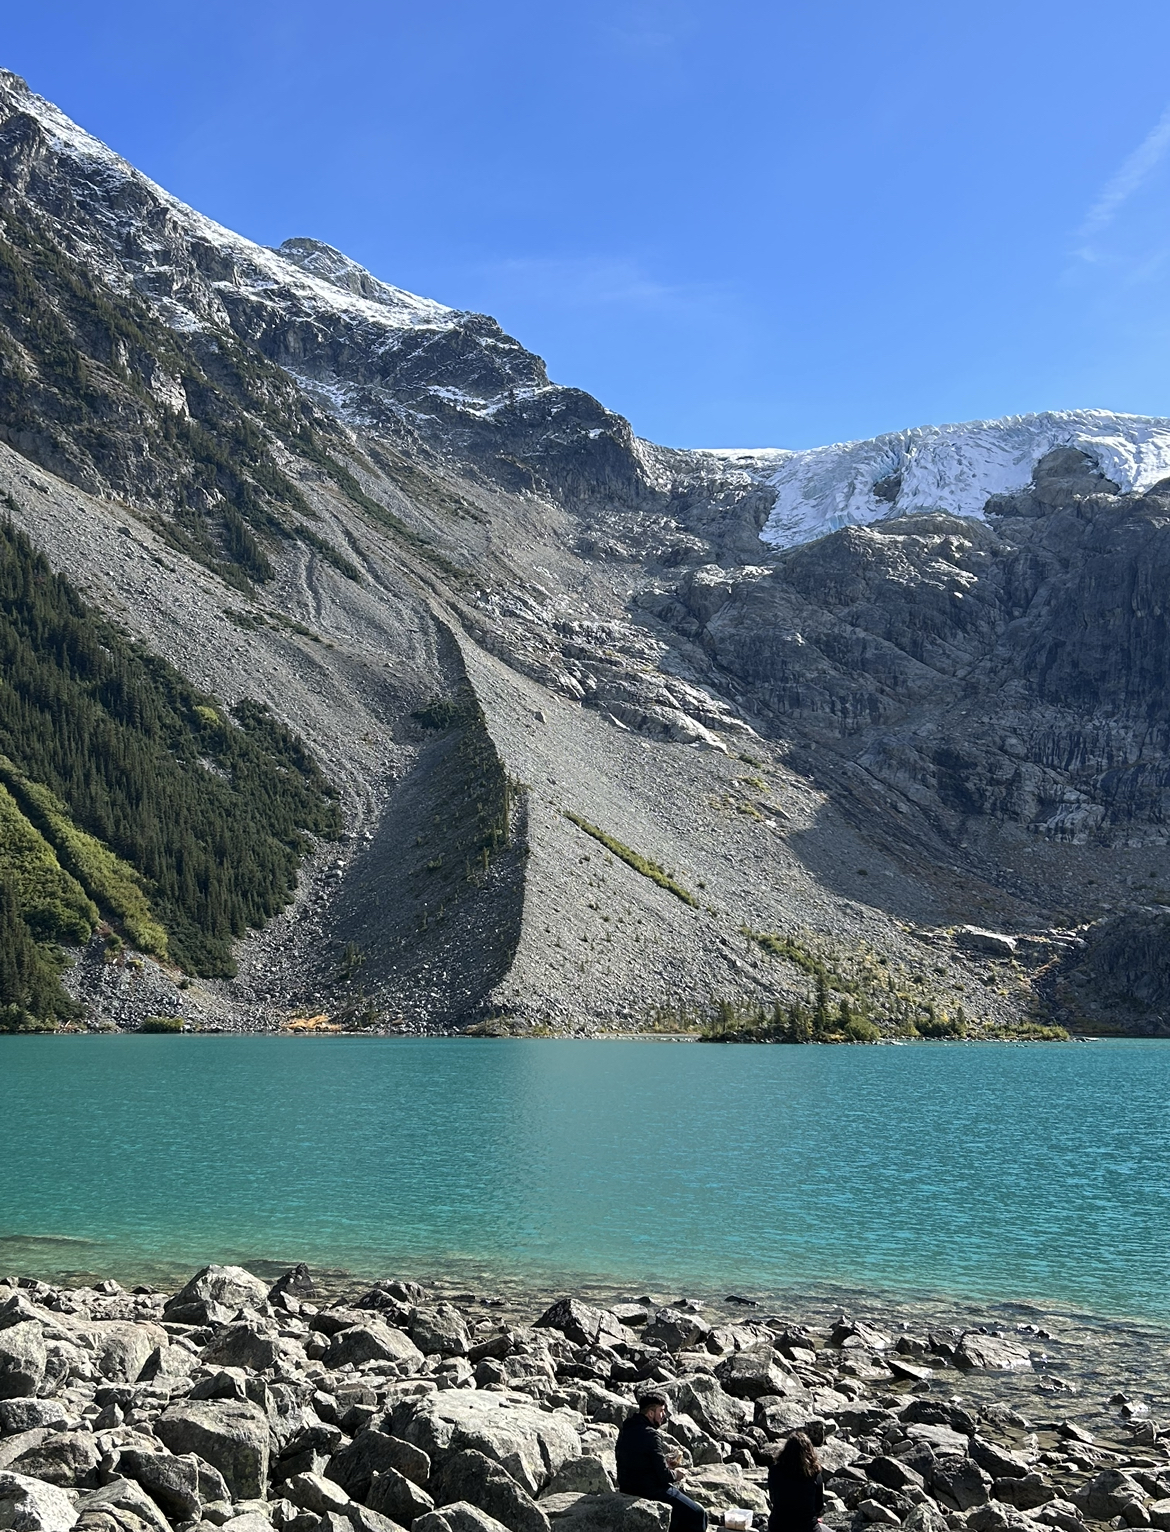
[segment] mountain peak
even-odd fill
[[[435,309],[453,315],[455,311],[438,304],[431,305],[429,300],[420,300],[404,290],[386,283],[375,277],[366,269],[331,245],[309,237],[294,237],[285,240],[275,252],[301,270],[342,290],[397,311],[424,302]]]

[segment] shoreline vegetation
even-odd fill
[[[614,1441],[641,1388],[659,1389],[669,1399],[668,1445],[682,1457],[684,1487],[718,1522],[733,1508],[767,1520],[766,1470],[792,1430],[806,1430],[818,1447],[826,1482],[826,1523],[835,1532],[901,1526],[908,1532],[1087,1532],[1106,1527],[1167,1527],[1170,1510],[1170,1440],[1141,1394],[1161,1386],[1153,1336],[1130,1324],[1092,1337],[1068,1315],[1057,1321],[1016,1304],[1030,1318],[992,1323],[934,1321],[903,1310],[793,1317],[742,1294],[705,1302],[683,1297],[503,1296],[397,1279],[365,1284],[295,1266],[273,1280],[242,1267],[209,1265],[173,1292],[91,1278],[54,1283],[27,1276],[0,1281],[0,1506],[11,1502],[22,1532],[524,1532],[667,1532],[669,1507],[616,1492]]]

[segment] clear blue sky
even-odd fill
[[[338,246],[386,280],[462,308],[487,311],[546,361],[555,380],[582,386],[630,417],[639,433],[673,445],[812,445],[920,423],[1080,405],[1170,415],[1170,7],[1162,0],[1131,0],[1114,10],[1080,0],[773,0],[413,0],[0,0],[0,61],[184,200],[261,243],[307,234]]]

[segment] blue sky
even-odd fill
[[[338,246],[386,280],[459,307],[488,311],[547,362],[553,378],[589,389],[648,437],[675,445],[808,446],[920,423],[1081,406],[1170,415],[1170,7],[1134,0],[1114,12],[1078,0],[783,1],[435,0],[232,0],[0,0],[0,61],[184,200],[259,242],[307,234]]]

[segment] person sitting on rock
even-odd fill
[[[615,1446],[618,1487],[624,1493],[667,1502],[671,1505],[670,1532],[706,1532],[708,1517],[704,1509],[679,1489],[676,1484],[677,1470],[682,1461],[681,1454],[667,1454],[660,1431],[668,1412],[668,1401],[663,1393],[645,1392],[638,1396],[638,1411],[627,1418],[620,1429]]]
[[[820,1526],[820,1518],[824,1509],[824,1486],[819,1460],[811,1439],[804,1431],[796,1431],[789,1436],[780,1452],[773,1458],[768,1470],[768,1492],[770,1504],[769,1532],[812,1532]]]

